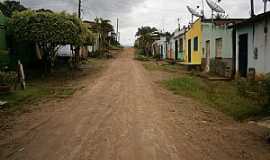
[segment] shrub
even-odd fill
[[[144,50],[142,49],[137,49],[135,53],[135,59],[141,61],[147,61],[150,59],[144,55]]]

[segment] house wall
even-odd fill
[[[268,18],[268,22],[267,25],[268,29],[268,33],[265,34],[264,32],[264,28],[266,23],[263,21],[261,21],[255,24],[254,39],[254,41],[253,50],[250,51],[248,57],[248,68],[254,68],[256,69],[256,73],[261,74],[263,74],[270,73],[270,62],[269,64],[270,58],[270,18]],[[255,59],[255,57],[254,52],[256,49],[258,54],[257,59]]]
[[[160,49],[160,50],[161,55],[162,53],[161,58],[166,59],[167,57],[167,50],[168,46],[166,41],[166,37],[161,37],[160,40],[160,45],[159,43]]]
[[[178,57],[180,61],[183,61],[184,59],[186,47],[186,39],[185,34],[183,34],[179,37],[178,41],[179,39],[179,50]],[[181,52],[180,49],[180,39],[183,39],[183,49]]]
[[[191,27],[186,33],[186,36],[185,49],[186,47],[184,59],[184,64],[201,64],[202,50],[202,26],[201,19],[198,19]],[[191,39],[191,63],[188,62],[188,40]],[[194,51],[194,43],[193,41],[195,37],[198,37],[198,51]]]
[[[202,43],[203,49],[202,58],[203,56],[202,63],[202,67],[203,69],[206,65],[206,57],[207,59],[206,52],[206,42],[210,40],[210,68],[210,72],[226,77],[231,77],[233,70],[233,64],[232,60],[233,54],[233,45],[232,41],[233,35],[233,30],[231,27],[230,29],[225,26],[216,26],[215,24],[211,23],[202,23],[202,30],[203,38]],[[216,40],[220,38],[221,38],[222,42],[221,57],[216,57],[217,53],[216,52],[216,45],[217,47]]]
[[[169,46],[168,44],[169,47],[167,49],[167,58],[170,59],[174,60],[175,58],[175,41],[172,37],[169,42]]]
[[[266,34],[264,33],[265,21],[263,21],[255,22],[254,27],[254,37],[253,34],[253,25],[251,24],[247,24],[244,26],[238,27],[236,31],[236,42],[238,42],[239,42],[239,35],[244,34],[248,34],[248,66],[247,70],[252,69],[250,68],[255,68],[256,73],[258,76],[261,75],[265,74],[270,73],[270,62],[269,64],[270,56],[270,18],[268,18],[268,23],[266,24],[268,28],[268,32]],[[236,70],[238,73],[239,69],[239,48],[238,43],[236,45]],[[257,49],[257,56],[255,56],[255,53]]]
[[[233,29],[228,29],[227,27],[223,26],[215,26],[214,24],[210,23],[202,23],[203,40],[202,45],[203,43],[203,57],[206,58],[205,50],[206,46],[206,41],[209,40],[210,40],[210,57],[212,58],[216,58],[216,39],[221,38],[222,38],[222,55],[221,53],[222,58],[232,58],[233,51],[232,38],[232,33]]]

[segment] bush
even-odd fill
[[[137,49],[135,53],[135,59],[141,61],[147,61],[150,59],[148,57],[144,55],[144,53],[143,49]]]
[[[237,81],[237,87],[238,91],[241,96],[244,96],[256,101],[263,106],[267,107],[268,106],[270,105],[270,75],[266,76],[264,80],[260,81],[249,80],[245,79],[241,79]]]
[[[230,116],[231,116],[237,120],[243,120],[254,117],[259,116],[266,116],[270,114],[267,109],[257,102],[252,99],[248,97],[239,95],[236,87],[233,83],[229,82],[213,82],[204,80],[199,78],[195,76],[183,76],[185,77],[176,78],[168,80],[163,81],[163,83],[168,89],[173,91],[175,94],[179,94],[185,96],[191,97],[201,102],[206,105],[214,108]]]
[[[159,60],[160,60],[161,55],[159,54],[155,54],[153,57],[154,59]]]
[[[270,75],[267,75],[265,79],[265,80],[262,81],[262,87],[260,88],[263,88],[263,92],[267,98],[268,101],[267,101],[270,106]]]

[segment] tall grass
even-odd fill
[[[248,98],[240,95],[235,84],[232,82],[210,82],[202,79],[198,77],[189,76],[185,76],[181,78],[176,78],[168,80],[162,82],[162,84],[170,90],[171,90],[176,94],[191,97],[206,105],[214,108],[232,117],[237,120],[244,120],[262,114],[263,108],[258,102]]]

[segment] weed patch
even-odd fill
[[[210,82],[197,77],[189,76],[188,75],[181,78],[177,78],[164,81],[162,83],[165,87],[177,94],[194,98],[201,102],[222,112],[232,117],[237,120],[243,120],[261,115],[264,111],[264,109],[259,102],[252,100],[246,97],[241,96],[238,92],[236,85],[232,82]]]

